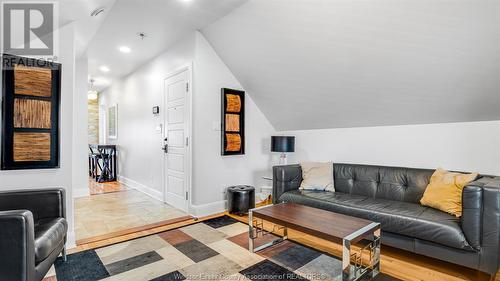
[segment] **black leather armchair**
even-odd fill
[[[23,281],[42,280],[58,256],[62,253],[65,261],[65,246],[68,227],[65,217],[65,194],[64,189],[41,189],[37,190],[24,190],[0,192],[0,275],[2,280],[16,280]]]
[[[462,217],[458,218],[443,212],[418,204],[435,170],[348,164],[340,164],[334,163],[333,170],[335,192],[304,190],[299,189],[302,179],[301,165],[275,166],[273,170],[273,203],[290,202],[301,204],[380,222],[382,226],[382,244],[443,260],[478,270],[494,276],[500,266],[500,177],[482,175],[478,179],[465,187],[462,194]]]

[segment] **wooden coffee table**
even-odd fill
[[[342,241],[343,245],[342,268],[342,281],[347,281],[358,280],[365,276],[369,275],[373,278],[380,272],[380,239],[381,231],[380,224],[371,221],[345,215],[297,204],[289,203],[281,203],[283,204],[271,205],[253,209],[249,211],[249,251],[255,252],[282,242],[288,238],[288,228],[292,229],[323,239],[334,242]],[[276,232],[278,230],[283,230],[284,234],[283,237],[255,248],[254,241],[258,236]],[[354,253],[351,252],[351,245],[366,238],[371,241],[358,252]],[[270,232],[265,231],[263,227],[264,220],[274,224],[274,229]],[[368,265],[363,261],[366,253],[368,253]]]

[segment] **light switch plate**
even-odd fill
[[[163,130],[162,131],[163,125],[162,124],[158,124],[155,129],[157,133],[161,134]]]

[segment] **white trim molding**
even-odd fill
[[[226,204],[227,206],[227,200],[222,200],[224,201],[219,201],[206,204],[198,205],[191,205],[189,212],[192,216],[199,217],[207,216],[219,213],[225,212],[227,209]]]
[[[162,192],[149,187],[131,179],[122,176],[118,176],[118,182],[119,182],[131,188],[141,192],[153,198],[162,202],[164,202],[162,199]]]
[[[86,188],[78,188],[73,190],[73,198],[77,198],[90,196],[90,192],[88,187]]]
[[[75,232],[73,231],[67,233],[67,237],[66,248],[68,249],[75,248],[77,246],[76,243],[76,239]]]

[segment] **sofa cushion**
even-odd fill
[[[68,227],[67,222],[64,218],[53,218],[51,219],[43,219],[39,220],[35,226],[35,242],[34,246],[35,250],[35,260],[36,264],[42,261],[46,258],[64,241]]]
[[[303,179],[300,186],[300,189],[309,190],[335,191],[334,187],[333,170],[333,163],[331,162],[324,163],[312,162],[301,162],[302,177]]]
[[[334,163],[334,170],[335,191],[344,193],[361,195],[375,198],[414,203],[419,202],[429,182],[429,180],[434,171],[433,170],[393,167],[363,165],[343,164]]]
[[[476,173],[470,174],[466,174],[451,172],[438,168],[431,177],[430,182],[425,191],[420,203],[425,206],[431,207],[456,216],[457,217],[461,217],[462,213],[462,195],[464,187],[477,178],[478,174]]]
[[[460,220],[452,215],[430,208],[413,203],[372,198],[359,195],[350,195],[345,193],[335,192],[304,190],[295,190],[284,193],[280,198],[280,201],[297,203],[358,217],[381,223],[382,230],[384,231],[429,241],[451,247],[468,250],[472,250],[472,248],[468,243],[460,226]]]

